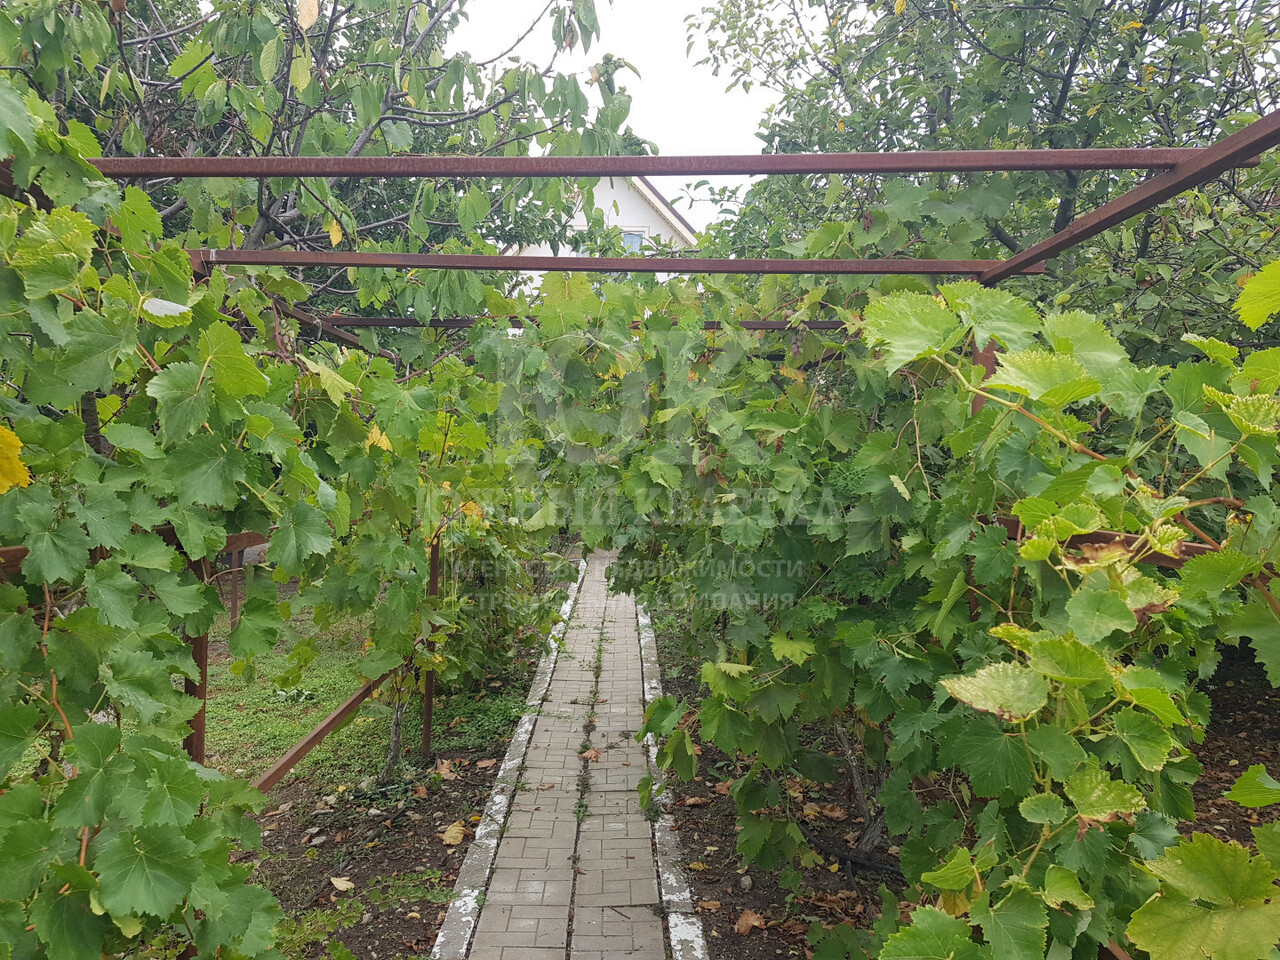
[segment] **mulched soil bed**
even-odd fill
[[[1213,704],[1212,719],[1203,743],[1194,750],[1204,769],[1204,774],[1191,789],[1196,802],[1197,822],[1185,828],[1211,832],[1223,839],[1231,839],[1252,847],[1252,829],[1255,825],[1280,819],[1280,809],[1273,807],[1250,810],[1222,797],[1235,781],[1250,765],[1263,764],[1272,776],[1280,775],[1280,691],[1271,686],[1262,667],[1255,662],[1251,647],[1244,645],[1238,649],[1224,648],[1222,663],[1205,689]]]
[[[833,925],[848,922],[866,929],[882,915],[881,877],[868,874],[852,878],[828,856],[818,865],[802,870],[801,892],[788,901],[789,892],[778,883],[778,872],[742,867],[736,848],[736,806],[727,789],[735,773],[735,762],[712,745],[700,746],[699,777],[686,783],[673,776],[667,782],[685,867],[713,960],[775,960],[779,957],[804,957],[809,954],[807,936],[811,924]],[[855,838],[862,823],[852,815],[842,789],[829,785],[802,784],[797,781],[786,784],[798,806],[807,810],[805,827],[834,849],[852,849],[845,837]],[[677,638],[656,630],[664,693],[696,703],[699,696],[698,666],[681,655]],[[901,895],[902,883],[890,880],[889,885]]]
[[[258,817],[265,843],[256,857],[255,879],[274,890],[289,918],[283,926],[282,951],[291,958],[347,957],[335,942],[359,960],[400,957],[430,952],[445,914],[447,903],[475,824],[489,796],[500,762],[500,750],[453,755],[440,763],[435,773],[380,788],[370,785],[324,794],[303,781],[274,790],[269,807]]]
[[[869,875],[850,878],[842,870],[832,871],[830,857],[822,865],[803,870],[802,893],[787,901],[788,892],[778,884],[777,873],[751,868],[743,872],[736,850],[736,807],[724,784],[734,776],[734,761],[710,745],[701,746],[698,778],[686,784],[674,776],[668,781],[686,869],[707,937],[712,960],[763,960],[767,958],[811,956],[806,935],[814,921],[828,926],[845,922],[866,929],[881,916],[881,878]],[[1251,810],[1224,799],[1222,795],[1251,764],[1263,763],[1273,776],[1280,774],[1280,697],[1248,648],[1224,649],[1224,660],[1206,690],[1213,702],[1213,721],[1203,743],[1194,748],[1206,771],[1193,789],[1198,822],[1183,825],[1184,832],[1205,831],[1252,846],[1252,826],[1280,818],[1280,810]],[[834,849],[852,848],[844,837],[855,840],[860,823],[849,814],[847,799],[835,787],[807,785],[791,783],[792,799],[809,806],[805,825]],[[678,638],[657,630],[664,692],[696,704],[699,697],[698,666],[681,653]],[[751,925],[752,914],[759,916],[765,926]],[[900,896],[905,894],[900,884],[890,883]]]

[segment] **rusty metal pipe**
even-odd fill
[[[332,250],[328,251],[209,249],[189,251],[204,265],[357,268],[438,269],[494,271],[552,271],[609,273],[865,275],[983,275],[1007,262],[999,260],[956,260],[850,259],[828,260],[741,258],[628,257],[455,255]],[[1043,265],[1032,265],[1014,272],[1043,273]]]
[[[924,151],[686,156],[564,156],[518,157],[439,155],[264,157],[174,157],[98,158],[90,161],[106,176],[126,178],[145,177],[559,177],[758,175],[783,174],[901,174],[905,173],[1169,169],[1193,160],[1202,148],[1107,148],[1099,149],[1059,149]]]

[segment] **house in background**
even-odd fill
[[[696,230],[649,180],[642,176],[601,178],[594,190],[595,202],[604,215],[606,226],[620,228],[628,252],[638,253],[647,240],[671,244],[680,249],[694,247],[697,241]],[[541,244],[519,250],[522,255],[553,255],[549,245]],[[587,218],[579,208],[570,224],[576,229],[586,230]]]

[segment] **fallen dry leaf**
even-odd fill
[[[687,807],[704,807],[709,805],[712,801],[707,797],[692,796],[684,798],[679,805]]]
[[[744,936],[749,934],[753,928],[759,928],[763,929],[767,926],[764,917],[749,909],[744,909],[737,922],[735,923],[734,928],[737,933]]]
[[[342,892],[348,892],[354,889],[355,885],[348,877],[329,877],[330,881],[334,888]]]
[[[452,770],[452,761],[446,759],[442,759],[437,761],[436,767],[434,772],[444,780],[454,780],[458,779],[458,774]]]
[[[730,794],[734,781],[731,779],[717,783],[714,788],[715,793],[722,796]]]
[[[601,754],[598,748],[593,747],[584,751],[578,756],[589,761],[598,761]]]
[[[461,843],[465,839],[466,833],[466,827],[462,820],[458,820],[447,827],[440,836],[443,844],[447,846],[455,846]]]
[[[805,817],[813,818],[819,816],[821,812],[821,808],[817,803],[811,802],[807,802],[803,805],[802,812]]]
[[[420,799],[426,797],[428,793],[426,786],[421,784],[415,784],[413,787],[413,792],[414,796]]]
[[[498,760],[495,758],[482,759],[475,764],[478,769],[487,769],[497,764]]]
[[[823,805],[821,809],[822,813],[826,818],[836,822],[840,822],[848,819],[848,815],[846,811],[838,805],[829,803]]]
[[[698,909],[702,911],[715,913],[719,911],[721,907],[721,902],[717,900],[705,900],[698,903]]]
[[[710,868],[702,861],[693,861],[688,864],[688,868],[696,872],[701,872]]]

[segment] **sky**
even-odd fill
[[[622,70],[615,79],[634,99],[628,123],[639,136],[654,142],[663,155],[759,154],[762,142],[755,136],[759,121],[772,99],[762,89],[726,91],[728,75],[714,76],[709,66],[694,66],[702,54],[697,46],[686,55],[687,38],[684,17],[697,12],[708,0],[595,0],[602,32],[585,55],[580,47],[556,60],[558,72],[576,74],[585,85],[591,67],[608,52],[633,64],[641,76]],[[464,21],[451,38],[450,49],[467,51],[479,61],[495,56],[509,46],[544,4],[531,0],[469,0],[465,8],[471,21]],[[702,228],[715,215],[717,209],[707,201],[691,206],[682,198],[687,177],[662,177],[652,181],[696,227]],[[550,24],[545,20],[516,52],[524,59],[545,65],[553,49]],[[710,178],[717,186],[743,183],[743,178]],[[585,88],[598,99],[594,86]]]

